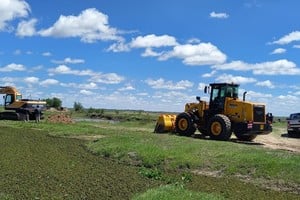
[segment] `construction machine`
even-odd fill
[[[154,132],[158,133],[169,132],[175,132],[180,135],[185,136],[190,136],[194,134],[197,129],[204,136],[208,136],[212,139],[219,140],[229,140],[233,132],[239,140],[247,141],[251,141],[258,135],[268,134],[272,132],[272,114],[266,114],[265,104],[261,103],[256,103],[245,101],[246,91],[243,95],[243,99],[239,99],[238,94],[239,85],[232,83],[212,83],[204,88],[204,92],[210,94],[210,98],[209,102],[204,101],[197,97],[198,103],[186,103],[184,112],[180,113],[177,115],[168,115],[164,114],[160,115],[157,121]]]
[[[17,120],[25,120],[23,121],[34,120],[39,121],[41,118],[43,113],[42,112],[46,107],[45,108],[46,103],[45,101],[28,99],[22,99],[22,96],[16,88],[11,86],[0,86],[0,94],[5,94],[5,96],[3,96],[4,100],[4,109],[8,111],[0,112],[0,119]]]

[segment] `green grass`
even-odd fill
[[[133,200],[155,200],[159,199],[164,200],[181,200],[185,199],[194,200],[217,200],[226,199],[222,197],[215,194],[211,194],[196,192],[188,190],[183,187],[179,185],[166,185],[158,188],[148,190],[148,191],[133,198]]]
[[[168,134],[152,134],[155,123],[153,119],[147,120],[149,116],[145,114],[141,119],[132,118],[118,123],[100,122],[80,122],[72,124],[52,124],[44,121],[38,124],[32,122],[28,123],[9,121],[0,121],[0,126],[11,132],[27,132],[30,136],[31,132],[50,135],[56,137],[48,137],[53,142],[57,140],[74,140],[59,137],[65,137],[79,135],[101,135],[103,138],[88,142],[81,141],[80,145],[84,146],[98,158],[103,158],[109,161],[113,160],[123,166],[137,167],[137,174],[150,180],[170,185],[154,188],[147,188],[135,195],[135,199],[170,199],[178,194],[179,199],[220,199],[224,198],[235,199],[242,197],[246,199],[262,199],[266,198],[281,199],[298,199],[298,195],[266,189],[265,186],[276,189],[292,191],[300,194],[300,154],[279,150],[272,150],[264,148],[258,144],[247,144],[231,142],[214,141],[206,139],[189,138]],[[278,130],[283,128],[285,124],[275,123],[273,134],[280,134]],[[0,199],[11,198],[11,193],[6,191],[2,192],[1,188]],[[86,161],[80,160],[73,163],[71,158],[68,163],[69,167]],[[52,166],[62,171],[63,165],[57,163]],[[51,148],[62,150],[62,148],[58,143]],[[66,152],[77,151],[75,147],[70,149]],[[32,139],[34,145],[40,141]],[[48,154],[56,154],[51,150]],[[34,139],[37,135],[31,135]],[[39,153],[38,150],[31,152]],[[86,181],[91,182],[88,177]],[[50,148],[43,152],[49,151]],[[18,161],[17,157],[14,162]]]

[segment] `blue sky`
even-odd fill
[[[12,85],[17,87],[25,98],[46,98],[59,97],[63,102],[63,106],[72,107],[75,102],[80,102],[87,108],[141,109],[155,111],[183,111],[185,102],[194,102],[197,95],[208,101],[208,96],[203,93],[203,85],[215,82],[234,82],[240,84],[240,93],[247,91],[247,100],[266,103],[268,112],[285,117],[292,112],[300,112],[300,35],[299,12],[300,2],[296,0],[249,0],[233,1],[209,0],[205,1],[191,0],[180,1],[162,0],[143,1],[137,0],[120,1],[114,0],[107,1],[59,0],[0,0],[0,85]]]

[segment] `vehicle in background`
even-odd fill
[[[287,131],[289,136],[293,136],[300,135],[300,113],[293,113],[291,114],[290,115],[288,119],[287,117]]]
[[[13,120],[25,120],[23,121],[35,120],[38,122],[42,117],[42,112],[46,107],[46,103],[45,101],[29,99],[24,99],[23,100],[22,95],[15,87],[9,86],[0,86],[0,94],[6,94],[3,96],[4,102],[4,106],[5,112],[0,112],[0,119]]]

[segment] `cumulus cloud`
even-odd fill
[[[58,67],[54,68],[50,68],[48,71],[50,76],[54,75],[55,74],[68,74],[73,75],[86,76],[90,76],[94,75],[94,72],[91,70],[74,70],[69,67],[65,65],[59,65]]]
[[[54,68],[50,68],[48,71],[50,76],[52,76],[56,74],[75,75],[78,76],[90,76],[90,77],[89,81],[97,83],[112,84],[117,84],[123,81],[125,78],[115,73],[108,73],[104,74],[100,72],[95,72],[91,70],[74,70],[71,68],[65,65],[59,65],[58,67]]]
[[[130,84],[126,84],[125,86],[117,90],[122,91],[131,91],[136,89]]]
[[[111,45],[107,49],[108,53],[109,51],[116,52],[129,52],[130,50],[130,49],[129,45],[124,43],[124,41],[120,41],[122,42],[118,42]]]
[[[8,21],[9,22],[17,18],[27,17],[30,12],[30,7],[26,1],[20,0],[1,0],[0,7],[0,31],[11,29],[8,25]]]
[[[69,57],[68,57],[63,60],[52,60],[53,63],[60,64],[80,64],[85,63],[85,60],[81,59],[73,59]]]
[[[159,89],[176,90],[185,90],[185,89],[193,87],[194,84],[191,82],[187,80],[182,80],[176,83],[175,83],[172,81],[167,81],[161,78],[156,80],[151,79],[147,79],[145,82],[151,87],[155,89]]]
[[[274,49],[270,54],[282,54],[286,52],[286,49],[282,48],[276,48],[278,49]]]
[[[152,50],[154,49],[151,48],[146,48],[145,52],[142,54],[142,57],[157,57],[162,55],[164,53],[159,53]]]
[[[32,36],[36,35],[36,31],[35,26],[37,22],[37,19],[31,19],[28,21],[21,21],[18,25],[16,32],[16,35],[20,37],[31,36]]]
[[[230,16],[226,13],[217,13],[213,11],[213,12],[210,13],[210,17],[212,18],[216,18],[223,19],[227,18]]]
[[[40,82],[40,85],[44,87],[47,87],[51,85],[55,85],[59,84],[59,81],[55,79],[47,79],[45,80]]]
[[[10,63],[12,64],[9,64],[3,67],[0,67],[0,72],[5,72],[20,71],[25,71],[26,69],[24,65],[20,64]]]
[[[131,41],[130,46],[133,48],[143,48],[156,47],[156,48],[160,47],[173,46],[177,45],[176,38],[172,37],[174,36],[165,35],[157,36],[154,34],[150,34],[152,35],[140,36],[139,36]]]
[[[271,81],[269,80],[265,80],[267,81],[257,82],[256,85],[264,87],[267,87],[273,89],[271,88],[275,88],[275,87]]]
[[[283,45],[288,44],[295,41],[300,41],[300,31],[294,31],[288,34],[273,42],[271,43],[276,44]]]
[[[256,82],[256,79],[248,77],[238,76],[234,76],[230,74],[223,74],[216,78],[217,83],[218,82],[231,83],[244,84]]]
[[[244,71],[251,71],[256,75],[299,75],[300,73],[300,68],[297,68],[296,64],[293,62],[289,61],[285,59],[281,59],[281,60],[265,62],[253,64],[246,63],[242,61],[234,61],[230,63],[220,64],[222,65],[216,65],[211,67],[215,70],[223,70]]]
[[[218,71],[214,70],[209,73],[206,73],[201,76],[204,78],[209,78],[214,76],[217,72]]]
[[[203,83],[199,83],[198,86],[198,90],[204,90],[204,89],[207,84]]]
[[[81,89],[79,93],[85,95],[90,96],[88,95],[93,95],[94,93],[92,91],[83,89],[82,91]]]
[[[123,81],[124,79],[125,78],[115,73],[108,73],[104,74],[100,73],[97,73],[93,75],[89,80],[90,81],[96,82],[96,83],[113,84],[117,84]]]
[[[39,82],[39,78],[37,77],[28,77],[24,78],[24,81],[29,84],[34,84]]]
[[[48,37],[48,36],[64,38],[69,37],[79,37],[83,42],[92,43],[98,41],[121,41],[125,39],[118,35],[118,29],[110,27],[108,20],[108,16],[94,8],[90,8],[83,11],[77,16],[70,15],[68,16],[61,15],[57,21],[53,25],[53,26],[46,29],[40,30],[39,33],[41,36]]]
[[[178,45],[173,48],[173,50],[163,54],[163,55],[158,58],[161,60],[166,60],[173,57],[183,59],[183,63],[187,65],[199,66],[202,65],[215,65],[224,63],[226,60],[226,55],[220,51],[217,47],[210,43],[201,43],[199,44],[192,44]]]
[[[50,52],[43,52],[42,55],[43,56],[47,57],[52,56],[52,53]]]

